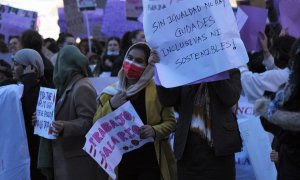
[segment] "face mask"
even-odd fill
[[[119,51],[114,51],[108,50],[107,53],[108,56],[115,56],[119,55]]]
[[[124,60],[123,64],[123,68],[125,76],[130,79],[135,79],[139,78],[142,74],[145,68],[145,67],[135,63],[126,59],[127,60]]]

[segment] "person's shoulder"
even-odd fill
[[[74,88],[77,89],[85,88],[86,89],[93,89],[94,91],[94,88],[92,84],[88,78],[87,77],[83,77],[85,78],[82,78],[75,83]]]

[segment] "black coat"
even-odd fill
[[[242,144],[239,130],[238,129],[237,120],[235,115],[232,110],[232,108],[239,100],[241,89],[240,72],[236,69],[230,71],[230,79],[208,83],[208,89],[210,97],[210,107],[212,126],[212,137],[214,145],[215,155],[217,156],[230,155],[241,150]],[[177,128],[175,133],[174,148],[175,157],[179,160],[182,156],[184,151],[191,123],[193,111],[193,105],[195,93],[199,85],[191,85],[168,89],[161,86],[157,87],[159,97],[163,105],[168,106],[173,106],[178,109],[179,117],[177,124]]]
[[[37,162],[39,143],[39,136],[33,134],[34,132],[34,127],[32,124],[32,116],[33,114],[36,110],[37,102],[40,88],[44,82],[42,83],[40,79],[38,79],[35,73],[29,73],[31,74],[27,74],[23,75],[20,79],[20,81],[24,86],[23,95],[21,99],[23,112],[24,116],[25,124],[26,131],[28,144],[31,161],[31,175],[32,179],[42,179],[43,177],[37,169]]]

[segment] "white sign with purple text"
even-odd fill
[[[190,0],[189,3],[182,1],[171,5],[158,11],[152,11],[144,7],[144,17],[143,22],[146,39],[150,46],[158,52],[161,62],[156,64],[158,75],[162,85],[167,88],[185,85],[228,70],[248,63],[248,56],[242,40],[240,38],[239,32],[231,6],[228,0],[208,0],[204,1],[194,0]],[[143,6],[147,8],[150,2],[147,0],[143,0]]]
[[[136,112],[132,105],[129,101],[117,109],[111,113],[101,118],[95,123],[86,136],[86,141],[85,145],[83,149],[108,173],[111,178],[116,179],[116,175],[114,171],[115,167],[120,163],[123,154],[139,148],[145,144],[154,141],[153,138],[141,139],[139,135],[139,128],[143,125],[142,121]]]
[[[48,139],[56,139],[56,136],[52,130],[52,122],[54,121],[55,115],[55,110],[56,96],[57,90],[48,88],[41,87],[39,95],[37,104],[36,113],[37,120],[35,124],[34,130],[34,134],[35,134]]]

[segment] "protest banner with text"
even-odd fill
[[[116,179],[116,175],[114,171],[115,167],[120,163],[123,154],[139,148],[145,144],[153,141],[154,138],[140,139],[139,132],[139,128],[143,125],[142,121],[136,112],[132,105],[129,101],[111,113],[101,118],[95,123],[86,136],[86,142],[84,148],[83,148],[113,179]]]
[[[156,49],[160,57],[160,62],[156,66],[159,78],[163,86],[168,87],[174,87],[183,85],[194,82],[199,80],[245,64],[249,61],[246,50],[240,37],[235,18],[230,4],[228,0],[210,0],[204,1],[192,0],[188,3],[182,2],[175,3],[159,11],[150,11],[146,8],[144,10],[144,19],[143,21],[146,38],[151,47]],[[147,7],[148,1],[144,0],[142,6]]]
[[[37,12],[24,10],[22,9],[16,8],[9,6],[0,4],[0,39],[3,38],[4,42],[8,43],[10,36],[19,36],[26,30],[31,29],[35,30],[37,21]]]
[[[56,139],[56,135],[54,133],[52,129],[52,123],[54,120],[55,116],[55,112],[56,94],[57,90],[48,88],[41,87],[40,90],[36,111],[36,114],[37,120],[35,124],[34,130],[34,134],[36,134],[42,137],[49,139]]]

